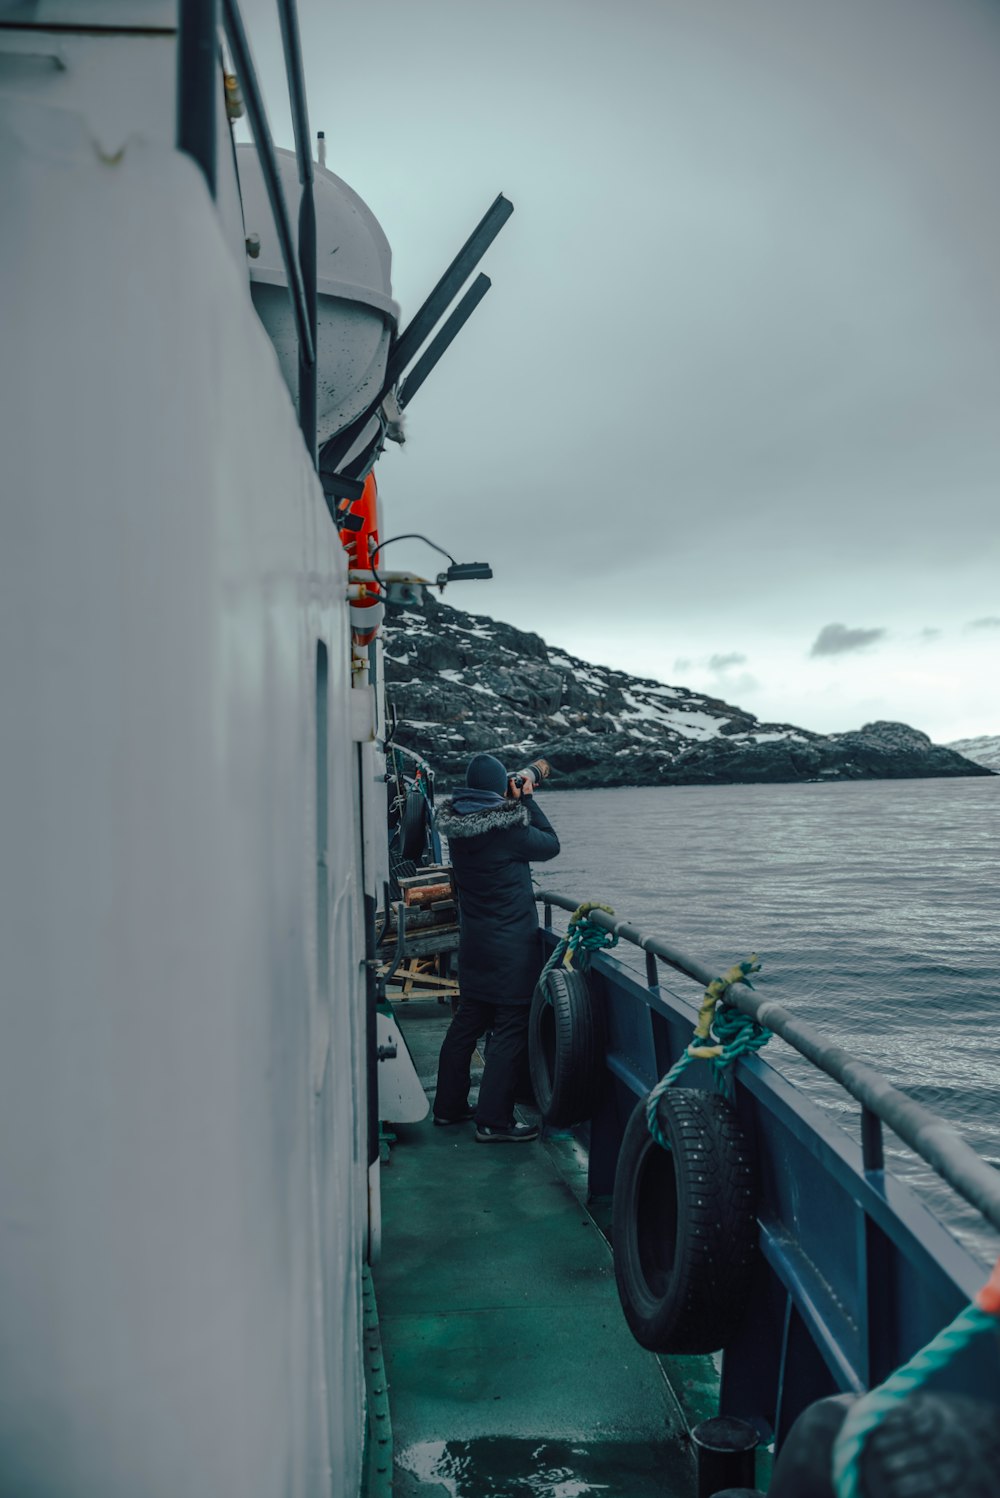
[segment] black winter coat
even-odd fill
[[[446,801],[438,813],[438,828],[447,838],[458,896],[460,917],[459,980],[462,996],[494,1004],[529,1004],[542,966],[537,908],[533,896],[529,863],[550,860],[560,852],[560,843],[547,818],[530,796],[461,815]]]

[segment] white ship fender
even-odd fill
[[[396,1019],[380,1012],[377,1015],[377,1038],[379,1050],[378,1078],[379,1118],[396,1123],[420,1122],[428,1116],[429,1102]]]

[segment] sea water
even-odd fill
[[[535,870],[536,883],[574,898],[611,904],[617,915],[721,972],[754,950],[764,961],[755,986],[873,1065],[903,1091],[949,1120],[985,1160],[1000,1167],[1000,895],[1000,777],[963,779],[653,788],[545,793],[543,803],[562,842],[560,858]],[[887,1132],[887,1167],[903,1175],[976,1256],[990,1263],[1000,1250],[997,1234]],[[765,1056],[857,1134],[858,1104],[775,1037]],[[661,964],[662,983],[693,999],[698,991]],[[621,944],[615,953],[642,970],[644,956]]]

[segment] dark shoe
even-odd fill
[[[435,1126],[445,1127],[470,1122],[474,1117],[474,1111],[468,1108],[455,1118],[449,1118],[441,1117],[435,1114],[433,1117],[433,1122]]]
[[[516,1122],[505,1128],[477,1125],[475,1137],[476,1141],[486,1143],[527,1142],[539,1138],[539,1126]]]

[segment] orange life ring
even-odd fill
[[[370,472],[365,480],[361,499],[342,504],[342,512],[362,520],[358,529],[340,529],[340,536],[348,556],[350,570],[370,572],[372,556],[378,547],[378,493],[374,474]],[[350,608],[353,644],[368,645],[378,633],[384,612],[378,587],[373,576],[371,582],[359,583],[363,597],[352,600]]]

